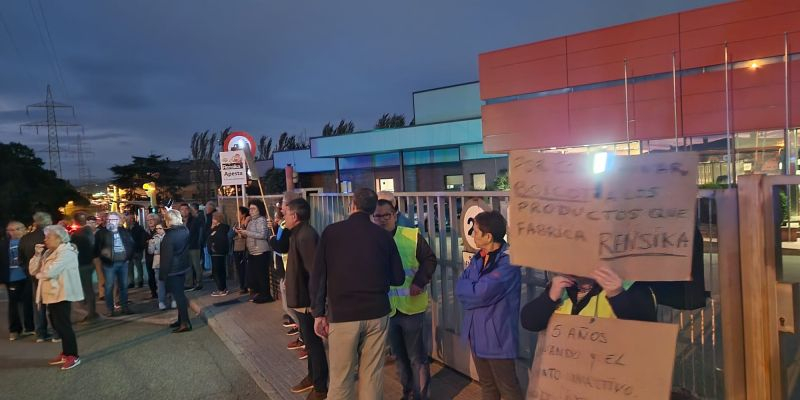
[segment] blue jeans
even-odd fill
[[[169,308],[170,303],[167,303],[167,294],[166,281],[158,279],[157,282],[157,292],[158,302],[165,305]],[[160,268],[154,268],[155,276],[158,277],[160,272]]]
[[[403,390],[403,399],[412,399],[427,400],[429,396],[430,370],[429,357],[424,347],[423,336],[424,312],[412,315],[398,313],[389,319],[388,336],[392,352],[396,357],[396,367]]]
[[[118,261],[112,263],[111,266],[104,265],[105,284],[104,287],[106,295],[105,298],[107,308],[109,313],[113,312],[114,308],[113,293],[113,286],[116,279],[119,291],[119,297],[120,305],[123,309],[127,309],[128,305],[128,261]]]

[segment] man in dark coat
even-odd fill
[[[109,316],[116,316],[117,312],[114,306],[113,293],[112,289],[116,280],[119,293],[119,301],[123,314],[133,314],[128,305],[128,264],[134,255],[134,242],[128,230],[121,226],[122,217],[119,213],[113,212],[106,217],[106,229],[98,230],[95,235],[95,252],[99,257],[102,263],[105,277],[105,300]]]

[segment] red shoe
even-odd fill
[[[63,365],[61,366],[61,370],[67,370],[75,367],[81,363],[81,362],[80,358],[73,356],[66,356]]]
[[[308,352],[304,349],[298,349],[297,351],[298,359],[300,360],[304,360],[308,358]]]
[[[49,365],[57,365],[64,364],[66,360],[65,361],[66,357],[63,354],[63,352],[56,357],[48,362]]]
[[[301,349],[305,349],[305,346],[302,340],[298,338],[287,345],[287,349],[292,350]]]

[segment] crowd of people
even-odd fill
[[[391,193],[360,189],[353,194],[348,218],[325,227],[320,235],[310,223],[311,205],[296,193],[286,192],[275,215],[270,217],[262,200],[252,199],[246,207],[239,207],[236,220],[231,225],[211,201],[203,209],[191,203],[146,216],[146,226],[113,211],[92,216],[79,212],[74,217],[75,230],[71,235],[44,213],[35,213],[30,228],[14,220],[6,225],[6,236],[0,244],[0,280],[6,284],[9,300],[10,341],[36,334],[37,340],[62,342],[62,352],[49,363],[68,370],[81,363],[70,317],[71,303],[83,301],[87,312],[83,324],[98,318],[94,299],[104,299],[107,316],[131,314],[127,289],[143,286],[145,281],[160,310],[177,308],[179,318],[170,326],[176,334],[192,330],[185,291],[202,289],[204,264],[210,263],[216,288],[210,296],[228,296],[227,260],[232,259],[240,293],[254,303],[274,302],[271,286],[273,260],[277,259],[285,273],[278,285],[289,335],[298,335],[286,348],[300,351],[299,358],[307,360],[307,376],[290,389],[296,393],[308,392],[307,399],[379,399],[383,397],[383,367],[389,351],[394,360],[404,399],[430,399],[430,353],[423,339],[430,334],[423,318],[429,306],[428,287],[437,266],[437,257],[418,229],[398,209],[397,201]],[[523,399],[522,389],[516,374],[518,324],[531,331],[543,330],[554,313],[655,321],[655,298],[648,285],[624,281],[608,267],[597,268],[589,277],[556,275],[542,295],[520,308],[521,268],[510,263],[509,244],[505,241],[507,222],[500,212],[490,211],[477,214],[472,235],[479,249],[456,282],[455,295],[464,310],[462,333],[472,354],[484,399]],[[97,274],[98,295],[93,286],[93,274]],[[47,311],[54,334],[48,331]]]

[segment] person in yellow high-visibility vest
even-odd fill
[[[393,353],[396,357],[396,365],[400,381],[403,387],[403,399],[412,399],[427,400],[429,396],[430,369],[429,355],[424,346],[424,316],[429,304],[429,297],[426,288],[431,279],[437,264],[437,259],[429,245],[419,233],[417,228],[397,226],[398,213],[391,201],[379,200],[375,211],[372,216],[373,222],[392,233],[402,260],[405,276],[403,286],[390,286],[389,297],[391,308],[388,332],[389,341]]]
[[[531,331],[539,331],[546,328],[550,318],[554,313],[604,318],[615,318],[653,322],[657,319],[655,298],[649,286],[645,283],[623,281],[611,268],[603,266],[594,270],[589,278],[569,275],[556,275],[542,294],[524,306],[521,312],[521,323],[524,328]]]

